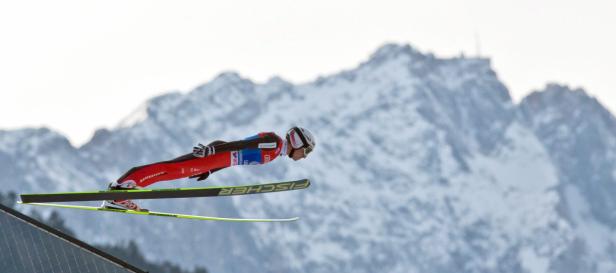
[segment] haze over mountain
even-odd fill
[[[261,85],[230,71],[187,93],[174,92],[150,99],[113,129],[100,129],[85,146],[73,148],[64,136],[44,128],[0,132],[0,184],[4,190],[23,192],[71,191],[103,188],[133,166],[164,160],[190,152],[196,142],[239,139],[265,130],[283,134],[291,125],[305,126],[316,134],[317,147],[308,159],[296,162],[282,158],[266,165],[231,168],[211,176],[205,184],[187,180],[157,183],[157,187],[229,185],[308,178],[314,183],[309,190],[230,198],[141,201],[144,206],[153,210],[217,216],[266,217],[302,216],[298,223],[256,224],[217,223],[75,211],[61,211],[80,238],[90,242],[119,242],[132,237],[146,250],[151,260],[168,260],[188,266],[203,265],[214,272],[616,272],[615,240],[616,216],[616,166],[616,122],[612,114],[583,90],[555,84],[533,93],[516,106],[487,59],[462,57],[444,59],[418,51],[408,45],[386,44],[357,67],[298,86],[276,77]]]

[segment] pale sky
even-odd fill
[[[313,0],[307,1],[272,0],[221,1],[187,0],[21,0],[0,2],[0,129],[10,129],[37,126],[47,126],[65,135],[77,146],[86,142],[97,128],[111,128],[148,98],[173,90],[186,92],[225,71],[233,70],[259,83],[277,75],[296,84],[356,66],[385,42],[409,43],[423,52],[432,52],[441,57],[458,56],[462,51],[468,56],[476,55],[479,43],[481,55],[491,58],[494,69],[510,90],[516,102],[531,91],[542,88],[547,82],[556,82],[584,88],[615,113],[616,107],[616,3],[608,0],[528,0],[504,1],[500,0],[360,1]]]

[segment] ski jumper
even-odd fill
[[[213,148],[214,153],[204,157],[197,157],[190,153],[169,161],[164,161],[132,168],[116,181],[119,184],[132,181],[139,187],[145,187],[157,182],[177,179],[189,177],[196,177],[205,173],[217,171],[224,168],[236,165],[252,165],[268,163],[278,157],[281,153],[285,153],[282,147],[287,145],[284,140],[274,133],[270,132],[263,132],[239,141],[226,142],[222,141],[215,141],[207,145]]]

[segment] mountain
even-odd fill
[[[541,92],[535,92],[526,97],[520,104],[520,112],[525,124],[532,129],[549,152],[559,174],[559,182],[557,189],[563,201],[558,205],[562,216],[572,228],[573,237],[556,268],[560,272],[611,272],[615,270],[614,266],[616,245],[615,241],[616,217],[616,186],[616,119],[596,99],[589,96],[581,89],[573,90],[566,86],[550,84]],[[577,257],[587,257],[582,259]]]
[[[486,58],[440,58],[405,45],[386,44],[357,67],[298,86],[276,77],[259,84],[230,71],[187,93],[176,92],[152,98],[114,128],[98,130],[90,143],[75,149],[63,137],[46,129],[0,131],[0,171],[8,173],[0,179],[2,187],[23,192],[79,190],[101,188],[134,166],[169,159],[188,152],[198,142],[239,139],[266,130],[282,134],[293,125],[305,126],[316,134],[317,147],[308,159],[297,162],[280,158],[266,165],[231,168],[211,176],[206,184],[232,185],[310,177],[314,186],[304,191],[242,197],[139,202],[152,210],[208,215],[254,217],[302,216],[298,223],[257,224],[209,223],[85,212],[62,211],[79,237],[89,242],[118,242],[134,238],[152,260],[168,260],[188,266],[204,265],[212,272],[609,272],[616,271],[614,194],[616,190],[613,153],[616,136],[614,117],[584,91],[551,84],[544,90],[532,93],[517,106]],[[157,183],[156,187],[203,186],[191,180]]]

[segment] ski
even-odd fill
[[[219,186],[199,188],[152,189],[130,190],[97,191],[83,192],[43,193],[39,194],[21,194],[21,203],[36,203],[59,202],[114,200],[133,199],[148,199],[179,198],[202,197],[231,196],[266,193],[305,189],[311,185],[309,179],[302,179],[300,180],[283,182],[237,186]]]
[[[216,221],[239,222],[288,222],[295,221],[299,219],[299,217],[275,219],[260,219],[238,218],[230,218],[216,217],[193,215],[173,213],[160,212],[148,211],[136,211],[132,210],[116,209],[100,207],[88,206],[69,205],[46,203],[29,203],[17,202],[20,204],[41,206],[61,208],[72,209],[76,209],[94,211],[101,211],[121,213],[140,215],[151,216],[155,216],[170,217],[188,219],[199,220]]]

